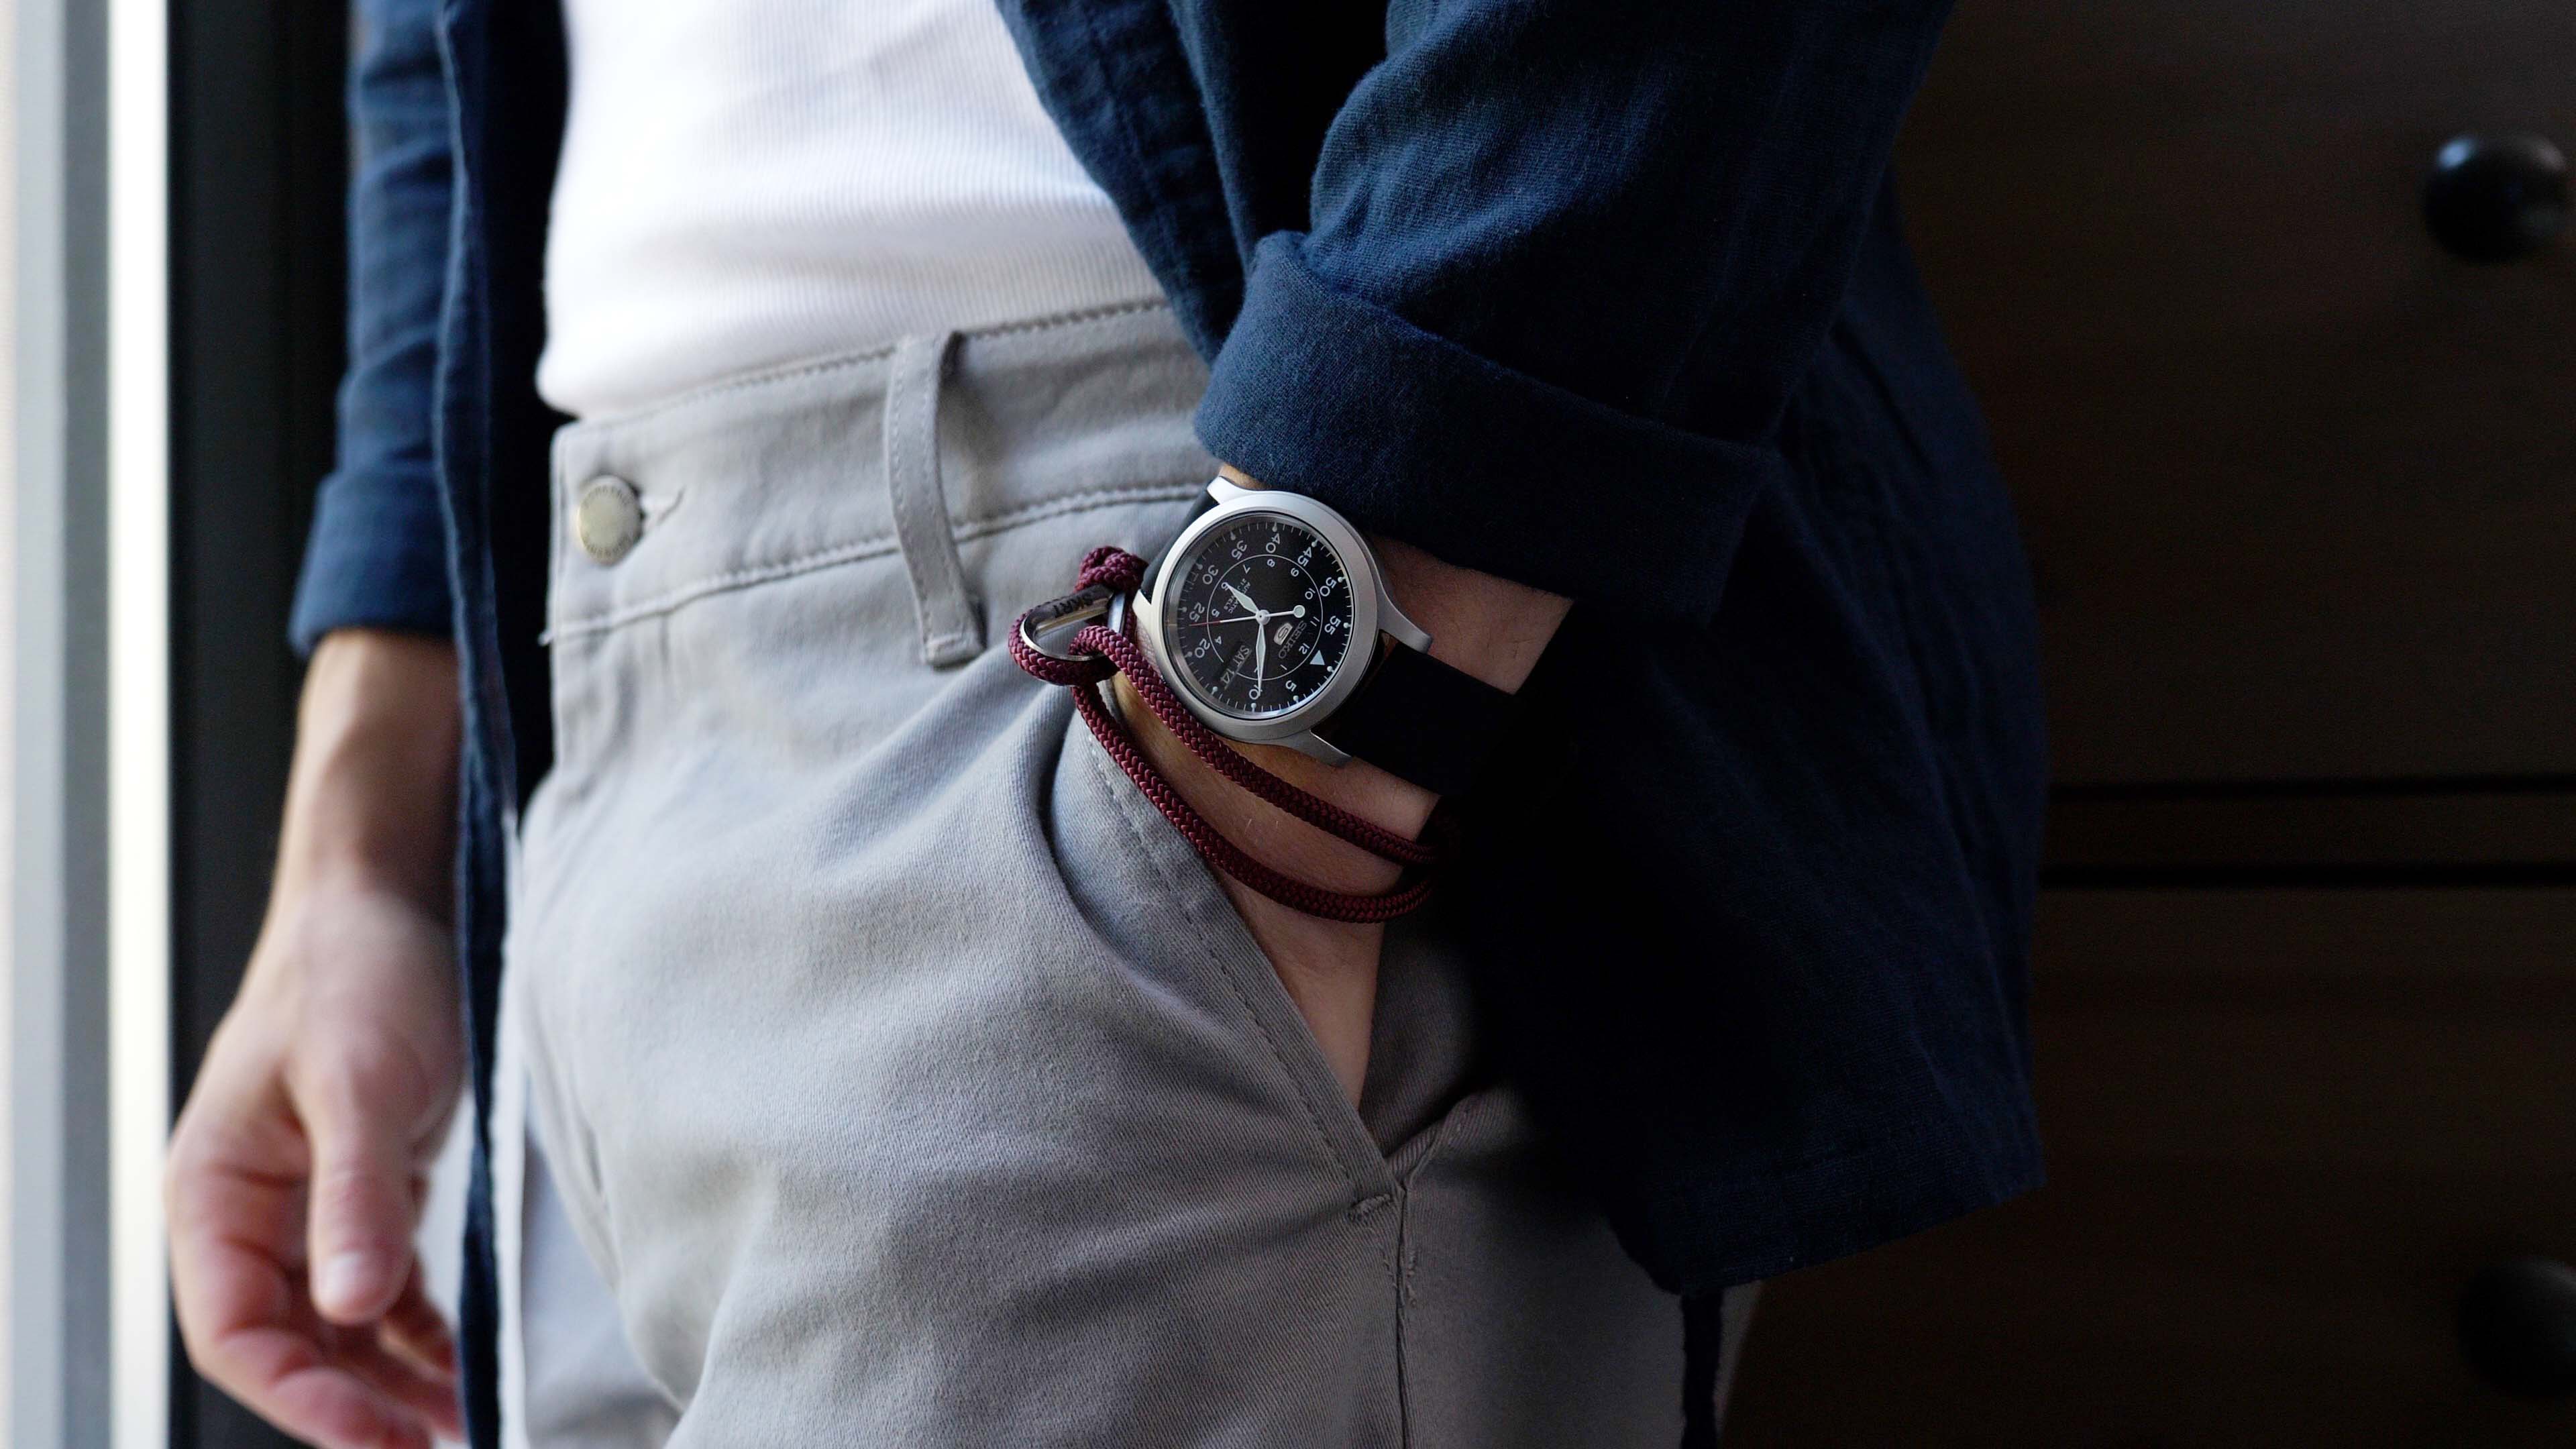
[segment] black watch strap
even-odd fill
[[[1514,696],[1418,651],[1388,640],[1356,693],[1315,734],[1355,757],[1443,796],[1463,793],[1481,773],[1504,727]]]

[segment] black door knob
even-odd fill
[[[2463,135],[2442,146],[2423,191],[2423,210],[2428,228],[2443,247],[2466,260],[2496,263],[2524,257],[2550,241],[2564,226],[2569,204],[2568,167],[2563,155],[2548,140],[2532,135],[2485,136]]]
[[[2544,1258],[2520,1258],[2495,1263],[2474,1275],[2464,1292],[2459,1307],[2459,1332],[2465,1356],[2482,1377],[2511,1394],[2535,1398],[2556,1398],[2576,1393],[2576,1267]]]

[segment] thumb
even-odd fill
[[[325,1319],[347,1326],[375,1322],[390,1308],[407,1280],[412,1256],[412,1208],[409,1111],[384,1074],[351,1067],[326,1073],[300,1103],[312,1151],[308,1224],[311,1291],[315,1306]]]

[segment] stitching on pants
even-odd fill
[[[1183,480],[1137,485],[1121,485],[1073,493],[960,523],[955,531],[960,539],[985,537],[1028,522],[1128,502],[1170,501],[1198,496],[1207,486],[1207,479],[1195,473]]]
[[[605,631],[716,594],[896,552],[896,534],[888,532],[771,563],[747,566],[707,577],[609,611],[560,622],[546,632],[541,642],[550,643]],[[1194,496],[1206,483],[1194,474],[1189,480],[1137,485],[1120,485],[1081,491],[961,522],[955,532],[960,540],[985,537],[1029,522],[1133,502],[1169,501]]]
[[[1390,1264],[1393,1289],[1395,1328],[1394,1360],[1398,1440],[1400,1447],[1413,1444],[1414,1398],[1411,1358],[1411,1270],[1414,1260],[1412,1203],[1409,1191],[1400,1199],[1392,1252],[1396,1261]]]
[[[804,362],[721,380],[629,411],[609,413],[574,424],[575,431],[617,425],[663,413],[682,410],[699,401],[783,381],[826,375],[885,360],[896,350],[896,344]],[[961,332],[955,335],[968,340],[1022,335],[1089,324],[1126,316],[1170,309],[1169,299],[1156,298]]]
[[[1491,1084],[1469,1091],[1451,1106],[1432,1130],[1431,1139],[1424,1149],[1405,1169],[1399,1181],[1409,1190],[1411,1183],[1425,1171],[1464,1123],[1482,1111],[1496,1088]]]
[[[547,631],[544,642],[550,643],[603,631],[648,616],[671,612],[680,606],[708,596],[866,558],[895,553],[896,539],[889,533],[767,565],[752,566],[715,575],[646,600],[604,613],[562,623]]]
[[[1022,335],[1145,313],[1169,310],[1171,304],[1168,298],[1157,297],[1125,303],[1113,304],[1089,310],[1052,317],[998,325],[989,328],[963,331],[957,335],[966,339],[993,338]]]
[[[1197,914],[1184,905],[1183,913],[1199,943],[1269,1049],[1274,1060],[1289,1081],[1327,1157],[1355,1195],[1361,1191],[1360,1182],[1334,1141],[1307,1087],[1273,1033],[1249,999]],[[1122,776],[1110,777],[1108,756],[1085,730],[1084,749],[1092,764],[1095,784],[1110,794],[1112,807],[1138,841],[1140,855],[1179,900],[1185,903],[1196,897],[1203,905],[1209,892],[1230,911],[1222,891],[1211,882],[1201,882],[1198,892],[1167,870],[1117,786],[1130,783]],[[1275,970],[1264,958],[1260,963],[1263,970]]]

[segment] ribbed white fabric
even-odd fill
[[[571,0],[564,6],[571,62],[570,109],[545,261],[549,340],[536,381],[548,403],[579,418],[628,410],[731,374],[888,343],[898,338],[1151,299],[1161,294],[1104,193],[1090,180],[1044,112],[992,0]]]

